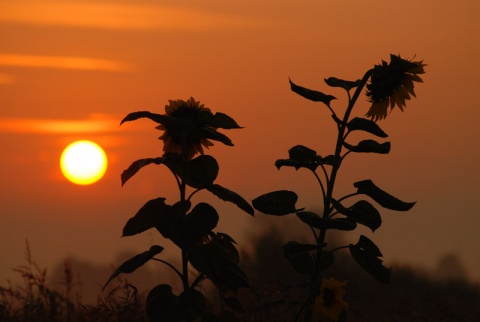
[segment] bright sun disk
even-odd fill
[[[107,157],[103,149],[97,144],[91,141],[85,140],[81,140],[72,143],[65,148],[61,155],[60,162],[61,171],[68,180],[76,184],[83,185],[88,185],[97,181],[102,178],[106,171],[108,162]]]

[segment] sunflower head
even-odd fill
[[[417,75],[425,73],[423,61],[414,61],[403,59],[399,56],[391,55],[391,59],[389,63],[382,61],[382,63],[374,66],[369,84],[367,84],[367,90],[366,94],[372,104],[366,115],[375,121],[385,118],[388,113],[388,106],[393,109],[396,104],[402,111],[405,106],[405,101],[411,99],[411,95],[415,97],[414,86],[414,82],[422,82],[422,79]]]
[[[169,104],[165,106],[165,116],[162,120],[161,124],[155,128],[165,132],[158,138],[164,141],[164,152],[168,153],[187,154],[189,159],[198,153],[203,154],[203,147],[208,148],[214,144],[210,140],[216,140],[228,145],[233,145],[228,137],[216,131],[218,127],[225,128],[234,128],[235,126],[229,127],[225,127],[225,118],[234,123],[238,127],[234,121],[224,114],[212,114],[209,108],[203,107],[205,106],[192,98],[186,101],[182,100],[169,100]],[[225,116],[219,120],[219,115]]]
[[[320,291],[318,295],[315,299],[313,310],[318,314],[324,319],[331,321],[337,321],[343,311],[348,308],[348,305],[343,298],[345,294],[344,287],[346,285],[346,281],[341,282],[336,280],[333,278],[329,278],[327,279],[323,279],[320,287]]]

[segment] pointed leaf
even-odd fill
[[[296,271],[302,274],[311,274],[314,264],[312,257],[307,250],[302,252],[298,248],[299,243],[295,241],[291,241],[286,244],[282,246],[284,256]]]
[[[164,212],[158,219],[156,223],[155,228],[159,231],[161,235],[165,238],[171,239],[177,246],[181,247],[185,244],[184,237],[184,224],[186,212],[190,209],[191,205],[190,201],[186,200],[187,201],[180,201],[173,205],[169,207],[168,211]]]
[[[297,145],[293,147],[288,151],[289,155],[289,158],[292,160],[302,162],[315,162],[317,154],[316,151],[302,145]]]
[[[151,321],[163,321],[174,322],[182,320],[180,307],[178,302],[178,297],[173,294],[171,285],[165,284],[161,284],[153,288],[149,293],[146,300],[146,314],[150,322]]]
[[[229,116],[223,113],[219,112],[218,112],[209,120],[208,124],[213,127],[215,128],[230,129],[237,129],[242,128],[236,123],[234,119],[233,119]]]
[[[157,245],[153,245],[149,250],[141,253],[124,262],[110,277],[104,286],[103,285],[102,291],[104,291],[107,285],[117,276],[122,273],[131,273],[135,271],[135,270],[143,265],[156,255],[163,251],[163,247]]]
[[[165,115],[164,115],[153,113],[146,111],[141,111],[137,112],[130,113],[121,121],[120,125],[121,125],[126,122],[136,120],[140,118],[147,118],[157,123],[165,125],[169,124],[172,122],[171,118]]]
[[[207,187],[207,190],[211,192],[219,198],[225,201],[228,201],[233,203],[241,209],[252,216],[254,216],[254,210],[250,204],[242,197],[236,193],[232,191],[217,184],[212,185]]]
[[[295,206],[298,197],[296,193],[291,191],[283,190],[271,192],[258,197],[252,201],[253,207],[259,211],[263,212],[264,214],[280,216],[286,215],[291,213],[295,213],[297,210]]]
[[[356,117],[349,121],[347,125],[347,129],[350,131],[362,130],[382,138],[385,138],[389,136],[379,127],[377,123],[371,120],[363,118]]]
[[[363,269],[367,272],[373,276],[382,283],[388,283],[390,279],[390,275],[391,269],[385,267],[382,261],[377,257],[381,257],[382,255],[378,248],[371,240],[366,237],[362,235],[356,245],[350,244],[349,247],[352,256]]]
[[[232,146],[234,145],[230,139],[225,135],[211,128],[207,127],[203,127],[199,129],[198,128],[199,137],[215,140],[223,143],[228,146]]]
[[[147,158],[138,160],[133,162],[127,169],[122,172],[121,177],[122,186],[132,177],[142,168],[145,166],[153,163],[158,165],[163,163],[164,159],[163,157],[159,157],[155,158]]]
[[[219,169],[216,159],[211,156],[207,155],[201,155],[198,157],[193,159],[188,162],[187,170],[186,183],[191,187],[199,189],[204,188],[211,185],[217,177]]]
[[[353,88],[359,86],[359,85],[361,82],[361,80],[352,81],[348,81],[336,78],[337,77],[332,77],[323,80],[327,83],[326,84],[332,87],[339,87],[343,88],[348,91]]]
[[[370,180],[365,180],[354,183],[354,187],[358,188],[357,193],[367,195],[378,203],[383,207],[388,209],[400,211],[407,211],[411,209],[415,204],[415,202],[404,202],[396,198],[379,188]]]
[[[145,231],[158,225],[162,220],[164,218],[168,216],[171,210],[171,206],[165,204],[165,198],[159,198],[148,201],[144,206],[143,205],[134,217],[130,218],[126,224],[123,229],[123,236],[131,236]]]
[[[316,102],[321,102],[330,107],[330,104],[331,100],[336,99],[335,97],[331,95],[327,95],[323,93],[305,88],[297,85],[295,84],[289,79],[291,90],[296,93],[303,97]]]
[[[189,238],[194,240],[206,235],[215,228],[219,220],[219,216],[215,208],[208,204],[203,202],[196,205],[186,217],[185,222],[185,235]]]
[[[370,153],[388,154],[390,152],[390,148],[391,148],[390,142],[381,143],[381,144],[373,140],[364,140],[360,142],[359,141],[359,145],[353,146],[345,142],[343,142],[344,147],[353,152]]]
[[[380,227],[382,222],[381,217],[377,209],[372,205],[368,202],[364,200],[359,201],[350,207],[346,209],[343,205],[336,201],[332,200],[335,208],[338,212],[348,217],[348,218],[368,227],[374,232],[378,228]]]

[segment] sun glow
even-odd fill
[[[68,180],[76,184],[83,185],[89,185],[101,179],[106,171],[108,162],[107,157],[103,149],[97,144],[91,141],[85,140],[81,140],[72,143],[65,148],[60,159],[60,163],[61,171]]]

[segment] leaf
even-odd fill
[[[233,119],[229,116],[223,113],[219,112],[218,112],[208,121],[209,125],[215,128],[230,129],[237,129],[242,128],[236,123],[234,119]]]
[[[240,287],[246,287],[253,290],[253,288],[245,275],[233,257],[229,247],[225,247],[224,240],[212,233],[213,236],[209,242],[203,243],[196,246],[189,253],[189,259],[191,264],[198,272],[202,273],[208,278],[222,291],[229,290],[236,291]]]
[[[334,229],[348,231],[356,229],[356,223],[353,221],[347,218],[329,219],[325,219],[312,212],[302,211],[297,213],[297,215],[302,221],[311,226],[318,229]]]
[[[358,223],[366,226],[370,228],[373,232],[380,227],[382,222],[381,217],[379,213],[376,208],[367,201],[363,200],[360,200],[350,207],[346,209],[343,205],[336,201],[333,201],[333,205],[338,212],[346,216],[350,219]]]
[[[285,190],[281,190],[268,193],[258,197],[252,201],[253,207],[259,211],[266,214],[271,215],[281,216],[296,212],[295,204],[298,198],[297,194],[294,192]]]
[[[130,113],[121,121],[120,125],[121,125],[126,122],[136,120],[140,118],[146,118],[150,119],[155,122],[163,125],[170,124],[172,121],[170,117],[169,116],[153,113],[146,111],[141,111],[137,112]]]
[[[219,171],[219,167],[216,159],[211,156],[207,155],[201,155],[193,159],[188,162],[187,167],[186,183],[190,186],[197,189],[201,189],[212,185],[214,181],[217,177]]]
[[[222,142],[223,143],[228,146],[233,146],[233,144],[231,140],[225,135],[219,132],[214,129],[207,127],[202,127],[198,129],[198,133],[199,137],[210,139]]]
[[[225,201],[228,201],[233,203],[241,209],[252,216],[254,216],[254,210],[250,204],[242,197],[236,193],[232,191],[217,184],[210,185],[206,189],[211,192],[219,198]]]
[[[131,273],[135,271],[135,270],[143,265],[156,255],[162,252],[164,248],[157,245],[153,245],[149,250],[141,253],[124,262],[110,277],[104,286],[103,285],[102,291],[104,291],[108,284],[117,276],[122,273]]]
[[[197,204],[192,210],[185,218],[184,228],[185,226],[184,235],[186,240],[190,242],[187,243],[192,245],[200,240],[200,238],[206,235],[217,226],[219,216],[215,208],[208,204],[203,202]]]
[[[317,154],[316,151],[302,145],[297,145],[293,147],[288,151],[290,160],[292,160],[300,162],[315,162]]]
[[[133,162],[127,169],[122,172],[121,177],[122,186],[132,177],[142,168],[145,166],[153,163],[158,165],[163,163],[164,159],[163,157],[159,157],[155,158],[147,158],[138,160]]]
[[[356,117],[349,121],[347,125],[347,129],[350,131],[362,130],[379,137],[384,138],[385,138],[389,136],[379,127],[377,123],[371,120],[363,118]]]
[[[135,216],[129,219],[123,229],[123,233],[122,237],[127,236],[131,236],[145,231],[158,225],[163,220],[170,215],[171,210],[171,206],[165,204],[165,198],[157,198],[147,202],[144,206],[142,206]]]
[[[376,186],[371,180],[365,180],[354,183],[354,187],[358,188],[357,193],[367,195],[378,203],[383,207],[389,209],[399,211],[408,211],[414,206],[416,202],[405,202],[398,199],[387,193],[381,189]]]
[[[299,243],[295,241],[291,241],[282,246],[284,256],[296,271],[302,274],[311,274],[313,269],[314,263],[312,257],[308,251],[299,251]]]
[[[352,256],[363,269],[367,272],[373,276],[382,283],[387,283],[390,281],[390,277],[391,269],[387,268],[383,266],[383,262],[377,257],[382,257],[381,253],[377,246],[369,239],[361,234],[359,241],[355,245],[351,244],[349,246],[350,251]]]
[[[305,88],[297,85],[295,84],[289,79],[291,90],[296,93],[303,97],[316,102],[321,102],[330,107],[330,104],[331,100],[336,99],[335,97],[331,95],[327,95],[323,93]]]
[[[147,296],[146,303],[146,314],[149,320],[150,321],[154,321],[177,322],[181,320],[181,311],[179,305],[178,296],[174,295],[172,291],[172,287],[166,284],[158,285],[151,290]]]
[[[361,80],[352,81],[348,81],[336,78],[337,77],[332,77],[323,80],[327,83],[326,84],[332,87],[339,87],[343,88],[348,91],[353,88],[359,86],[359,85],[361,82]]]
[[[390,152],[390,148],[391,148],[390,142],[381,143],[381,144],[373,140],[362,140],[364,141],[360,141],[358,145],[354,146],[351,145],[345,142],[343,142],[343,146],[347,148],[349,150],[353,152],[368,153],[372,153],[387,154]]]
[[[194,289],[190,289],[181,293],[179,297],[179,306],[181,314],[183,318],[181,321],[186,321],[190,320],[193,321],[198,319],[203,313],[206,309],[206,299],[202,293]],[[158,321],[163,321],[162,319]]]
[[[167,212],[157,220],[155,227],[160,233],[164,238],[170,239],[180,247],[184,244],[184,223],[186,212],[190,209],[191,205],[190,201],[186,200],[187,201],[180,201],[176,203],[172,206],[171,205],[168,212]]]

